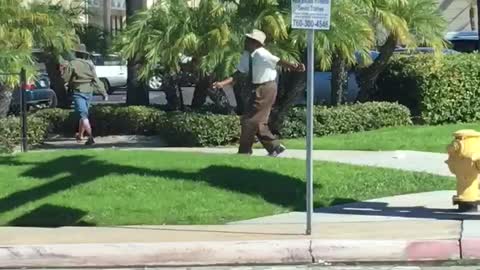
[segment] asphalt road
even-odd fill
[[[140,268],[108,269],[111,270],[480,270],[480,266],[437,266],[433,267],[411,266],[337,266],[333,267],[309,265],[310,266],[238,266],[206,267],[189,267],[167,268],[144,267]],[[60,268],[56,270],[66,270],[70,268]],[[88,270],[95,270],[97,269],[91,268]],[[82,270],[77,268],[76,270]]]
[[[108,101],[103,101],[101,96],[94,96],[93,104],[121,104],[126,102],[126,89],[117,89],[114,93],[110,95]],[[149,91],[150,100],[150,104],[159,105],[164,105],[167,103],[164,92],[158,91]],[[191,105],[193,97],[194,89],[193,87],[186,87],[182,89],[183,96],[185,105]],[[231,88],[224,89],[230,102],[234,107],[236,105],[234,96],[233,91]],[[207,103],[212,101],[208,97],[207,99]]]

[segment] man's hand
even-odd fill
[[[298,72],[305,72],[306,69],[304,64],[302,63],[300,63],[296,65],[296,69],[294,69]]]
[[[108,95],[104,95],[103,97],[103,101],[108,101],[109,100],[109,96]]]
[[[212,88],[215,89],[223,89],[224,87],[223,83],[221,82],[215,82],[212,84]]]

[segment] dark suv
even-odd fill
[[[37,64],[38,74],[35,79],[35,80],[27,82],[25,94],[25,99],[27,106],[27,110],[33,110],[45,108],[52,108],[56,107],[58,102],[55,92],[51,89],[50,82],[45,66],[45,62],[42,50],[34,50],[33,53],[34,58]],[[16,89],[12,94],[12,99],[10,107],[10,111],[15,114],[19,113],[21,104],[20,95],[20,90]]]
[[[445,40],[449,41],[452,45],[452,49],[459,52],[471,53],[475,51],[479,51],[478,42],[479,42],[478,33],[473,31],[465,31],[463,32],[450,32],[445,35]]]

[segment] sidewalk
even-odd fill
[[[210,226],[147,226],[34,228],[6,227],[0,228],[0,267],[111,267],[144,266],[238,265],[255,264],[298,264],[332,262],[385,262],[467,260],[480,259],[480,215],[455,213],[451,204],[452,190],[399,196],[327,208],[317,209],[314,218],[313,235],[305,236],[305,213],[293,213],[240,222],[234,224]]]
[[[427,173],[444,176],[453,176],[445,163],[448,154],[408,151],[349,151],[342,150],[334,151],[314,150],[313,156],[314,160],[336,162],[350,164],[354,165],[369,166]],[[134,136],[108,136],[106,137],[96,137],[97,143],[94,147],[88,148],[101,149],[160,151],[195,152],[217,154],[232,154],[237,152],[237,148],[180,148],[164,147],[167,145],[158,137]],[[85,146],[76,143],[74,139],[59,137],[46,142],[40,149],[44,151],[52,150],[85,149]],[[306,159],[306,150],[288,149],[280,157],[285,158]],[[266,156],[266,151],[262,149],[254,149],[254,155],[259,156]]]

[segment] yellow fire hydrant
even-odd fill
[[[457,181],[457,195],[453,197],[453,204],[458,206],[459,211],[464,212],[472,212],[477,211],[478,204],[480,204],[479,189],[480,156],[480,132],[473,130],[460,130],[454,133],[454,140],[448,147],[449,158],[446,162],[451,172],[456,175]]]

